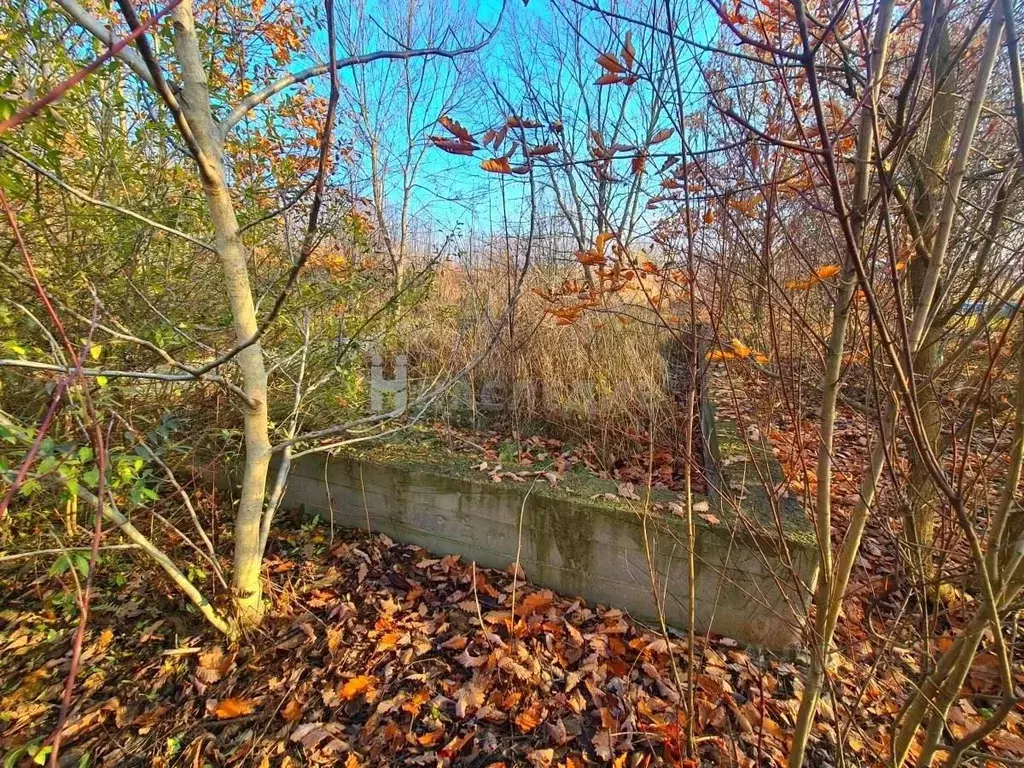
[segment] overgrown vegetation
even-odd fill
[[[10,762],[273,762],[686,765],[1012,765],[1024,758],[1024,643],[1019,634],[1024,586],[1024,359],[1021,212],[1024,94],[1014,0],[829,2],[770,0],[602,4],[586,0],[474,5],[457,0],[279,3],[177,0],[149,7],[60,0],[0,6],[0,198],[5,220],[0,301],[0,534],[5,652],[0,734]],[[780,504],[799,500],[813,521],[821,569],[787,620],[803,627],[804,654],[791,664],[734,650],[728,641],[660,625],[653,636],[614,613],[531,590],[527,612],[512,605],[521,582],[370,536],[327,548],[320,529],[276,526],[292,464],[310,454],[401,437],[408,429],[435,435],[501,481],[496,465],[533,466],[554,485],[569,471],[609,478],[642,515],[655,488],[692,529],[706,493],[739,509],[753,489],[781,531]],[[709,389],[732,422],[725,475],[705,465],[702,419]],[[407,356],[406,395],[371,408],[375,355],[387,376],[400,370]],[[156,671],[160,682],[141,699],[122,682]],[[308,660],[288,666],[292,637],[309,646]],[[760,472],[765,451],[778,456],[783,477]],[[331,679],[314,692],[312,670]]]

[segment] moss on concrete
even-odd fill
[[[772,501],[765,487],[776,488],[786,481],[780,463],[766,442],[745,440],[736,421],[718,415],[712,391],[708,387],[703,394],[705,402],[704,418],[712,421],[705,433],[709,435],[710,444],[708,453],[712,458],[713,470],[711,499],[716,514],[735,515],[736,508],[768,531],[777,530],[780,525],[786,538],[798,544],[814,545],[816,540],[813,528],[804,510],[791,495]]]
[[[534,504],[544,508],[552,520],[550,528],[531,527],[538,533],[555,538],[562,528],[572,534],[561,537],[567,551],[585,535],[577,509],[604,509],[637,524],[645,506],[657,521],[682,537],[686,534],[685,520],[677,516],[652,510],[654,504],[680,503],[680,495],[668,490],[652,489],[648,500],[645,487],[636,488],[639,501],[618,497],[618,484],[580,468],[561,475],[557,486],[552,486],[542,477],[520,483],[504,477],[501,484],[492,482],[489,472],[477,469],[480,459],[448,449],[434,433],[424,429],[409,429],[398,439],[345,447],[336,455],[434,476],[430,482],[437,489],[456,493],[458,486],[443,484],[443,477],[522,495],[528,489]],[[706,389],[702,394],[702,425],[708,443],[707,460],[711,490],[708,495],[693,494],[694,505],[706,502],[715,522],[710,522],[700,513],[693,515],[697,527],[719,530],[726,528],[744,529],[745,525],[735,525],[740,516],[757,524],[767,535],[777,530],[780,522],[784,536],[799,545],[814,544],[814,531],[802,508],[791,496],[775,501],[779,522],[764,486],[765,479],[774,487],[784,481],[781,466],[768,445],[752,443],[749,448],[734,420],[718,417],[712,393]],[[502,473],[537,472],[545,467],[502,462]],[[575,511],[563,514],[558,502],[572,501]]]

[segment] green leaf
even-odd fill
[[[98,468],[94,466],[84,473],[81,478],[88,488],[97,488],[99,481],[99,473]]]
[[[27,349],[11,339],[5,342],[4,346],[19,357],[23,358],[27,356]]]
[[[70,559],[67,553],[64,553],[59,556],[49,570],[50,575],[59,575],[65,572],[70,567],[71,563]]]
[[[76,569],[80,572],[81,575],[87,577],[89,573],[90,562],[89,561],[89,557],[80,552],[77,552],[72,554],[72,559]]]

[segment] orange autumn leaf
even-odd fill
[[[732,349],[736,356],[742,359],[749,357],[752,353],[751,347],[749,347],[740,340],[736,338],[733,338],[730,343]]]
[[[528,595],[515,607],[515,616],[522,618],[545,609],[553,603],[554,595],[550,590],[542,590]]]
[[[481,169],[488,172],[497,173],[511,173],[512,171],[508,158],[503,157],[501,158],[492,158],[484,160],[480,165]]]
[[[633,158],[631,164],[632,172],[636,175],[642,174],[645,169],[647,160],[646,156],[641,154]]]
[[[595,239],[595,250],[600,253],[603,253],[608,242],[614,239],[615,235],[610,232],[600,232]]]
[[[621,53],[623,61],[628,69],[633,69],[635,62],[635,51],[632,40],[632,32],[627,30],[624,43]]]
[[[303,707],[297,698],[291,697],[281,712],[282,717],[288,722],[296,722],[302,717],[303,711]]]
[[[721,350],[713,350],[707,354],[707,360],[714,362],[718,362],[737,358],[733,352]]]
[[[670,128],[666,128],[654,134],[649,143],[653,145],[661,143],[669,139],[674,134],[674,129]]]
[[[592,250],[584,252],[582,251],[576,253],[576,258],[579,263],[585,266],[596,266],[604,263],[604,254]]]
[[[542,706],[540,702],[534,702],[529,708],[522,711],[514,717],[514,723],[522,732],[527,733],[533,730],[540,724],[541,720]]]
[[[212,714],[219,719],[230,719],[250,714],[255,711],[255,702],[246,699],[232,698],[227,698],[218,702],[212,710]]]
[[[815,271],[815,275],[818,279],[823,280],[830,278],[840,273],[841,269],[838,265],[825,265],[827,266],[820,267]]]
[[[374,682],[374,678],[370,676],[360,675],[349,680],[344,684],[338,694],[340,698],[347,701],[351,700],[362,694],[372,686]]]
[[[438,122],[448,131],[461,140],[468,143],[472,143],[475,141],[471,133],[459,123],[447,115],[444,115],[440,117]]]
[[[559,151],[558,145],[552,144],[543,145],[527,148],[527,155],[530,157],[536,157],[548,155],[555,153]]]
[[[460,140],[448,139],[436,136],[430,136],[429,139],[435,146],[451,154],[466,155],[472,155],[476,149],[475,145],[464,142]]]
[[[602,86],[621,83],[624,82],[625,78],[619,75],[612,73],[607,73],[595,80],[595,85]]]
[[[441,727],[436,730],[429,732],[418,737],[417,738],[418,743],[422,746],[432,746],[438,743],[443,738],[445,731],[443,727]]]
[[[422,689],[414,694],[409,700],[402,704],[401,709],[407,713],[414,717],[418,714],[423,705],[430,699],[430,694],[426,689]]]
[[[712,224],[715,220],[715,215],[713,210],[709,209],[704,212],[703,220],[705,224]]]
[[[620,64],[618,60],[614,54],[604,52],[598,55],[596,61],[599,65],[610,73],[619,74],[625,74],[628,70]]]

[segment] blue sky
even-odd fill
[[[429,77],[451,77],[453,72],[480,67],[463,97],[450,105],[437,98],[423,99],[413,110],[417,146],[426,147],[428,134],[445,134],[436,121],[442,112],[450,114],[478,136],[488,127],[499,123],[509,111],[520,110],[525,117],[534,117],[530,108],[523,105],[524,94],[520,75],[516,71],[516,49],[530,47],[548,34],[569,34],[564,15],[577,9],[567,0],[557,7],[549,0],[531,0],[525,7],[520,0],[509,0],[496,37],[480,54],[453,62],[435,60],[429,66]],[[431,223],[441,239],[452,229],[501,232],[506,215],[511,229],[523,229],[529,219],[528,184],[525,178],[494,175],[480,170],[479,163],[491,154],[484,149],[472,157],[448,155],[439,149],[426,149],[412,194],[413,214]],[[609,46],[628,28],[635,29],[634,36],[644,35],[643,28],[618,22],[614,34],[606,21],[591,13],[584,23],[587,34],[581,43],[584,83],[590,99],[605,98],[614,88],[599,95],[591,82],[603,72],[593,60],[603,41]],[[381,113],[401,107],[402,93],[389,93],[387,84],[395,71],[393,63],[378,62],[361,71],[345,71],[341,82],[351,91],[363,77],[382,97]],[[469,13],[475,18],[475,29],[461,29],[458,45],[477,39],[494,26],[501,8],[501,0],[461,0],[468,3],[453,21],[464,21]],[[558,68],[563,62],[551,59],[533,59],[525,63],[564,88],[568,107],[581,90]],[[366,0],[367,13],[379,28],[378,47],[387,41],[388,9],[394,7],[394,0]],[[393,202],[401,199],[400,182],[389,180],[386,193]],[[393,153],[402,153],[407,143],[402,135],[391,141]],[[684,72],[687,83],[700,75],[692,65]],[[710,24],[698,34],[706,40],[717,25]],[[365,181],[370,176],[365,155],[360,169]],[[443,8],[458,9],[460,0],[453,0]],[[353,129],[341,119],[338,131]],[[693,0],[696,8],[705,7],[701,0]],[[626,14],[623,2],[615,5]],[[640,3],[639,8],[659,7]],[[512,109],[503,109],[504,100]]]

